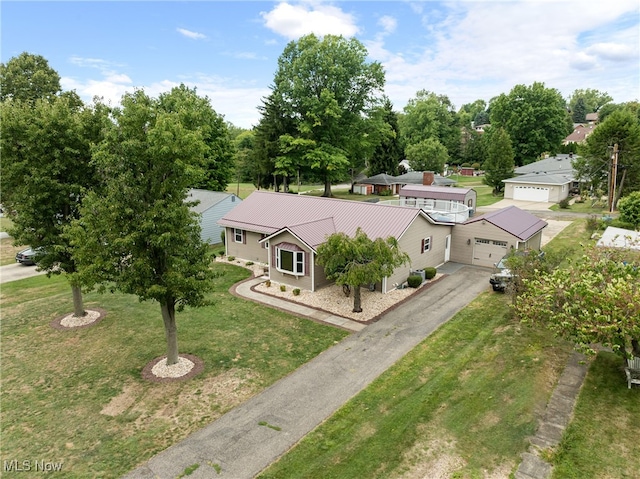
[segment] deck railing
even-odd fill
[[[381,201],[377,204],[392,206],[396,206],[420,208],[428,214],[434,219],[438,221],[445,221],[459,223],[466,221],[473,214],[473,210],[467,206],[454,200],[442,200],[418,198],[401,198],[397,199]]]

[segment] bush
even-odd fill
[[[246,261],[246,266],[251,266],[255,263],[252,261],[248,261],[247,263]]]
[[[586,220],[586,228],[589,233],[593,233],[598,230],[599,230],[601,225],[601,221],[599,219],[596,215],[590,215]]]
[[[416,288],[420,286],[422,283],[422,276],[418,275],[410,275],[407,280],[408,286],[412,288]]]
[[[230,262],[235,260],[235,256],[228,256],[227,260]]]
[[[426,267],[428,268],[424,268],[425,276],[426,279],[431,279],[435,277],[437,273],[437,272],[436,268],[432,267]]]
[[[280,291],[285,292],[286,290],[286,286],[284,285],[280,285]]]
[[[301,290],[299,288],[295,288],[294,290],[293,288],[293,294],[294,296],[298,296],[300,294]]]
[[[563,198],[559,203],[559,207],[562,209],[568,209],[570,205],[570,201],[569,198]]]
[[[271,285],[271,280],[267,280],[265,283],[265,285],[266,287],[270,287]]]

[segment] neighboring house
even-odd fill
[[[541,246],[542,232],[547,223],[533,215],[514,206],[510,206],[494,212],[488,213],[472,218],[461,224],[457,224],[453,229],[451,261],[486,267],[491,267],[508,253],[510,249],[531,250],[539,250]]]
[[[640,232],[616,227],[608,226],[605,230],[602,236],[597,242],[596,246],[601,247],[607,247],[640,250]]]
[[[358,183],[362,185],[372,185],[373,189],[373,194],[381,195],[386,194],[383,192],[389,191],[391,195],[398,194],[401,185],[394,176],[382,173],[368,178],[362,179]]]
[[[591,124],[597,123],[599,119],[599,115],[596,111],[595,113],[588,113],[585,118],[588,123]]]
[[[516,175],[524,175],[532,173],[546,173],[564,175],[574,177],[576,172],[573,166],[574,159],[579,158],[571,153],[569,154],[559,154],[522,166],[515,168],[514,173]]]
[[[221,235],[223,228],[217,224],[220,219],[242,201],[239,197],[234,194],[198,189],[190,189],[186,201],[197,201],[198,203],[190,209],[200,215],[201,237],[202,241],[208,244],[216,244],[222,242]]]
[[[398,240],[400,248],[410,256],[412,262],[396,269],[392,275],[376,285],[376,289],[386,293],[405,281],[412,270],[436,267],[448,261],[451,254],[451,236],[453,225],[449,223],[439,223],[419,209],[337,199],[259,191],[255,191],[219,220],[218,224],[226,228],[226,255],[269,265],[269,278],[280,283],[311,291],[331,283],[325,276],[324,269],[316,264],[317,248],[332,234],[340,232],[353,236],[359,226],[372,239],[393,237]]]
[[[567,145],[571,143],[581,144],[585,142],[587,137],[592,133],[595,128],[595,124],[581,125],[583,124],[578,124],[574,126],[574,131],[563,140],[562,144]]]
[[[407,184],[401,188],[399,195],[400,205],[405,206],[418,206],[427,212],[435,214],[441,213],[449,217],[447,221],[461,222],[465,221],[472,216],[476,208],[477,194],[475,190],[468,188],[457,188],[429,185],[425,185]]]
[[[452,186],[456,184],[456,181],[432,172],[420,172],[413,171],[397,176],[396,179],[402,186],[409,184],[427,185],[444,186]]]
[[[552,202],[557,203],[568,197],[573,183],[572,177],[559,174],[542,173],[531,173],[504,180],[504,198],[508,199],[537,202]]]

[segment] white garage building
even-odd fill
[[[505,185],[504,198],[516,200],[536,202],[549,202],[558,203],[569,196],[570,189],[573,179],[567,175],[542,173],[532,173],[519,176],[509,179],[503,181]]]

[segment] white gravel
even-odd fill
[[[178,362],[172,365],[167,365],[167,359],[165,358],[161,360],[156,364],[153,367],[151,371],[154,376],[162,378],[175,378],[184,376],[190,372],[196,364],[188,359],[183,357],[179,357]]]
[[[67,327],[69,328],[83,326],[90,324],[98,320],[100,316],[100,311],[87,310],[85,315],[81,317],[75,316],[74,314],[70,314],[64,317],[60,322],[61,326]]]

